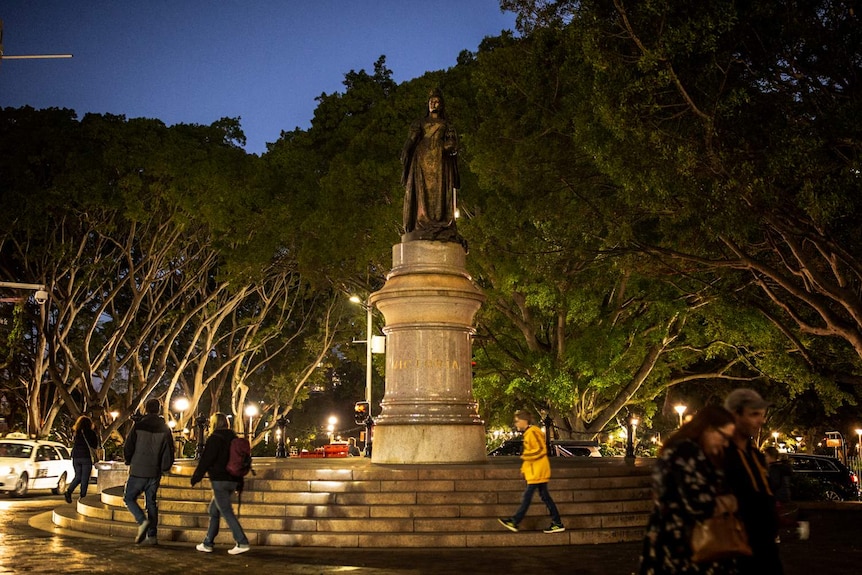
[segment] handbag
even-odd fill
[[[740,520],[734,513],[724,512],[713,516],[696,524],[691,536],[692,560],[697,563],[718,561],[723,559],[741,556],[751,556],[752,552],[744,526]]]
[[[90,445],[88,440],[82,430],[82,435],[90,453],[91,462],[94,464],[100,461],[101,459],[100,455],[99,450]]]

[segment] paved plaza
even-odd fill
[[[256,575],[285,574],[315,575],[334,574],[435,574],[517,574],[628,575],[636,570],[639,547],[636,543],[536,548],[518,547],[518,533],[512,533],[512,547],[503,549],[319,549],[259,547],[241,556],[229,556],[226,551],[232,544],[228,533],[223,533],[213,554],[197,553],[191,544],[164,544],[157,547],[143,547],[115,538],[84,536],[56,528],[50,521],[50,511],[63,503],[61,496],[37,496],[19,500],[3,496],[0,500],[0,575],[24,573],[43,574],[65,573],[72,574],[224,574],[247,573]],[[805,510],[811,521],[811,539],[800,542],[786,533],[781,546],[787,575],[839,575],[857,573],[862,563],[862,503],[821,504]]]

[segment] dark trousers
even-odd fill
[[[149,525],[147,531],[147,537],[156,537],[157,533],[158,519],[157,492],[160,485],[161,477],[148,478],[133,476],[129,476],[126,483],[124,495],[124,503],[134,517],[136,522],[140,525],[145,519],[149,519]],[[145,497],[146,516],[137,502],[137,498],[142,492]]]
[[[546,506],[550,514],[553,524],[561,524],[561,519],[557,508],[549,492],[547,483],[538,483],[536,484],[528,484],[523,495],[521,505],[512,517],[512,519],[516,525],[520,523],[527,512],[532,501],[534,493],[538,490],[541,499]]]
[[[80,497],[85,497],[87,493],[90,478],[92,469],[92,461],[88,458],[73,458],[72,460],[75,477],[70,484],[69,482],[66,492],[71,494],[78,485],[80,485]]]

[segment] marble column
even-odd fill
[[[383,288],[368,299],[384,316],[386,325],[383,331],[387,336],[384,398],[381,403],[382,410],[376,421],[372,462],[377,463],[464,463],[486,461],[484,423],[480,418],[472,392],[472,341],[474,317],[485,298],[466,271],[466,252],[458,243],[418,240],[398,244],[393,247],[393,267]]]

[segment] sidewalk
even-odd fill
[[[518,534],[512,533],[512,547],[503,549],[390,549],[374,550],[286,548],[260,547],[240,556],[229,556],[226,551],[232,544],[229,533],[222,533],[216,543],[216,552],[209,554],[197,553],[191,544],[172,544],[146,548],[118,538],[87,537],[66,533],[50,524],[50,510],[63,501],[58,496],[46,496],[23,500],[0,499],[0,575],[15,573],[157,574],[168,573],[227,575],[242,572],[256,575],[285,574],[315,575],[348,573],[360,575],[379,574],[451,575],[469,573],[495,575],[534,573],[585,575],[630,574],[636,571],[640,547],[638,543],[540,548],[517,547]],[[807,505],[804,510],[811,523],[811,539],[799,542],[788,533],[782,536],[782,555],[787,575],[835,575],[855,573],[862,564],[862,503]]]

